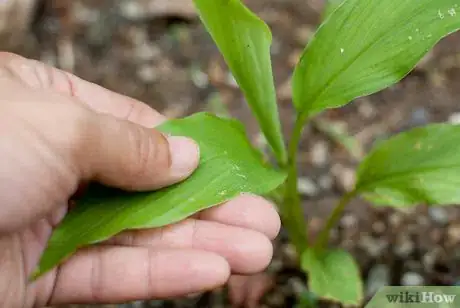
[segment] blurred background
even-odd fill
[[[251,140],[259,147],[264,148],[265,144],[244,100],[213,43],[199,22],[191,0],[1,0],[0,5],[0,50],[13,52],[48,63],[115,91],[143,101],[170,117],[180,117],[203,110],[236,117],[246,124]],[[353,185],[355,165],[374,142],[410,128],[432,122],[460,122],[460,34],[446,37],[401,83],[368,98],[361,98],[344,108],[325,112],[306,129],[301,148],[299,167],[300,173],[299,183],[306,217],[311,220],[309,234],[314,236],[329,211],[336,203],[339,196]],[[373,208],[363,201],[355,199],[333,233],[332,243],[350,251],[358,260],[365,283],[365,295],[370,298],[383,285],[460,285],[460,212],[456,207],[428,209],[422,206],[405,212],[384,208]],[[174,300],[129,303],[117,307],[284,307],[307,307],[310,296],[306,289],[306,279],[296,266],[296,255],[283,230],[275,243],[275,258],[265,273],[251,277],[233,277],[228,285],[215,291]],[[247,4],[269,24],[274,34],[272,53],[281,115],[286,134],[292,123],[290,99],[290,74],[301,52],[318,25],[325,0],[245,0]],[[341,307],[336,304],[322,302],[309,307]]]

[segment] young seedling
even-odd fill
[[[307,223],[303,218],[297,184],[297,152],[303,128],[312,118],[327,109],[341,107],[358,97],[372,94],[393,85],[407,75],[430,49],[441,39],[460,28],[460,0],[333,0],[325,13],[323,22],[305,49],[295,69],[292,80],[293,105],[295,110],[295,123],[286,148],[281,132],[270,57],[271,33],[267,25],[238,0],[194,0],[202,22],[214,40],[245,96],[272,151],[277,165],[269,166],[247,140],[243,127],[236,120],[220,118],[206,113],[200,113],[181,120],[171,120],[158,128],[166,133],[191,137],[197,141],[201,150],[201,160],[198,170],[186,181],[155,192],[132,194],[94,185],[54,232],[33,277],[37,277],[59,264],[81,247],[103,241],[124,230],[159,227],[176,222],[204,209],[223,202],[245,192],[276,196],[284,225],[301,258],[301,267],[308,275],[308,288],[319,297],[340,302],[346,305],[359,305],[363,299],[363,288],[359,270],[352,256],[344,250],[328,248],[329,233],[352,198],[360,196],[379,206],[407,207],[419,204],[446,205],[460,202],[458,184],[460,177],[460,126],[445,124],[433,124],[406,132],[378,144],[363,160],[357,173],[357,183],[352,191],[344,195],[314,242],[309,242],[306,235]]]

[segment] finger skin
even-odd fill
[[[212,252],[220,255],[224,257],[230,265],[233,273],[250,274],[257,273],[265,269],[268,265],[272,257],[273,251],[273,247],[271,242],[263,233],[248,229],[226,225],[216,222],[192,219],[188,219],[176,224],[158,229],[127,231],[115,237],[108,241],[109,244],[124,245],[138,247],[143,247],[147,246],[157,249],[198,249]]]
[[[111,185],[114,180],[113,185],[128,189],[140,185],[140,189],[155,189],[164,187],[178,182],[189,176],[198,164],[197,146],[191,142],[182,141],[171,154],[165,143],[163,135],[153,130],[149,131],[129,124],[128,122],[149,128],[155,127],[167,119],[145,104],[130,98],[117,94],[92,83],[83,80],[64,71],[56,69],[34,60],[30,60],[11,53],[0,52],[0,75],[5,75],[34,90],[42,90],[42,96],[45,102],[48,95],[57,101],[61,100],[75,117],[69,119],[61,118],[61,126],[73,125],[80,135],[69,140],[74,143],[82,138],[86,143],[65,145],[67,147],[76,147],[84,149],[84,156],[78,158],[85,162],[88,156],[96,154],[99,159],[93,166],[102,168],[102,183]],[[113,179],[112,173],[119,169],[115,166],[107,163],[104,154],[113,156],[121,151],[125,152],[118,155],[131,158],[135,155],[134,159],[147,162],[144,167],[141,163],[138,171],[132,175],[124,176],[125,182],[137,181],[130,185],[116,183],[122,176],[116,175],[117,179]],[[86,113],[71,106],[75,102],[79,102],[96,113],[109,116],[91,117]],[[149,177],[151,182],[153,177],[156,182],[144,184],[143,179],[138,177],[138,173],[142,175],[148,174],[150,170],[159,171]],[[174,157],[177,164],[182,164],[172,174],[166,171],[171,162],[170,155]],[[157,162],[154,169],[149,169],[149,157],[154,157]],[[127,167],[130,172],[132,164],[120,164],[121,168]],[[52,109],[46,115],[53,114]],[[99,175],[96,169],[96,181]]]
[[[109,116],[97,116],[88,124],[88,130],[82,134],[85,138],[79,149],[81,149],[80,156],[76,159],[76,163],[81,163],[80,168],[87,168],[85,178],[95,180],[107,185],[129,190],[151,190],[161,188],[181,181],[191,175],[197,167],[199,162],[199,149],[197,144],[191,139],[180,137],[171,137],[167,138],[157,130],[148,128]]]
[[[191,249],[177,249],[161,250],[145,247],[101,247],[91,248],[78,253],[62,266],[56,277],[56,282],[53,293],[50,297],[49,304],[54,305],[70,303],[74,304],[97,303],[121,303],[136,300],[173,297],[186,295],[191,293],[213,289],[226,283],[230,274],[229,267],[225,259],[213,253]]]
[[[281,226],[280,217],[273,204],[267,200],[261,197],[248,194],[244,194],[219,206],[208,209],[199,214],[199,219],[213,221],[228,225],[251,229],[262,233],[273,240],[279,233]]]
[[[188,177],[197,167],[199,160],[199,149],[194,141],[176,137],[166,139],[160,132],[107,114],[97,113],[74,98],[58,93],[51,89],[34,88],[23,83],[32,73],[39,74],[40,70],[29,63],[21,64],[23,60],[14,57],[14,60],[0,66],[0,86],[9,89],[0,99],[0,153],[2,157],[0,161],[0,187],[2,200],[0,210],[0,233],[4,233],[24,227],[35,219],[42,219],[55,209],[68,201],[69,197],[73,195],[82,181],[96,180],[106,185],[128,190],[152,190],[176,183]],[[44,82],[35,81],[34,86],[43,86]]]
[[[8,104],[0,104],[0,114],[17,108],[19,117],[0,120],[0,128],[7,127],[9,132],[15,124],[28,122],[23,136],[31,142],[23,143],[24,148],[12,150],[11,161],[21,161],[21,170],[15,174],[40,174],[31,185],[30,177],[3,178],[7,204],[0,208],[0,233],[11,232],[42,217],[48,221],[46,226],[40,221],[19,239],[28,249],[12,247],[18,255],[28,254],[15,264],[22,266],[22,274],[31,271],[51,227],[58,223],[66,211],[65,204],[83,181],[96,180],[108,185],[130,190],[148,190],[166,186],[182,180],[193,172],[199,162],[199,150],[190,139],[189,152],[184,149],[184,140],[165,138],[153,128],[166,119],[145,104],[110,91],[65,72],[19,56],[0,52],[0,80],[10,96],[2,98]],[[231,272],[249,274],[261,272],[271,260],[273,249],[270,240],[279,232],[279,218],[272,205],[260,198],[244,196],[235,202],[230,202],[200,214],[200,219],[191,219],[163,229],[139,231],[125,234],[118,239],[120,247],[109,243],[81,250],[60,267],[59,271],[53,271],[34,284],[24,285],[27,303],[31,305],[37,299],[36,305],[74,303],[118,303],[133,300],[178,296],[211,289],[225,284]],[[59,177],[49,173],[55,171],[51,166],[59,166]],[[40,152],[38,165],[36,154],[32,159],[25,154]],[[2,142],[0,148],[5,145],[7,151],[12,142]],[[11,164],[7,162],[0,170],[5,170]],[[8,221],[1,221],[1,217],[7,217]]]
[[[233,307],[242,307],[240,306],[244,303],[247,293],[247,286],[249,278],[248,276],[234,275],[232,275],[229,279],[228,283],[229,293],[229,297]]]

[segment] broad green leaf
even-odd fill
[[[271,65],[270,48],[272,37],[270,30],[267,25],[238,0],[193,0],[202,21],[218,47],[247,100],[260,125],[261,129],[279,161],[285,162],[287,158],[279,117]]]
[[[301,265],[303,270],[308,273],[309,286],[310,290],[322,298],[333,301],[337,301],[346,305],[359,305],[363,299],[363,286],[359,269],[353,257],[348,252],[341,250],[323,250],[319,251],[312,249],[307,249],[302,255]]]
[[[192,137],[200,146],[200,165],[191,177],[181,183],[155,192],[137,193],[129,193],[99,186],[93,188],[81,199],[54,232],[44,253],[34,276],[37,277],[57,265],[76,251],[80,247],[103,241],[124,230],[133,229],[154,228],[177,222],[199,211],[224,202],[242,193],[264,194],[278,187],[285,180],[285,175],[263,164],[258,153],[253,149],[246,138],[243,126],[235,120],[224,119],[205,113],[200,113],[184,119],[168,121],[158,128],[162,131],[174,135]]]
[[[338,8],[338,6],[345,0],[327,0],[321,18],[323,21],[327,19],[334,11],[334,10]]]
[[[356,191],[361,194],[367,199],[377,204],[401,207],[419,204],[438,205],[460,204],[460,126],[449,124],[432,124],[427,126],[413,129],[381,142],[376,146],[364,160],[360,166],[357,175]]]
[[[356,98],[377,92],[397,82],[410,72],[426,53],[442,38],[460,28],[460,0],[344,0],[319,28],[304,52],[295,70],[293,78],[293,100],[297,111],[305,117],[318,113],[328,108],[334,108],[342,106]]]

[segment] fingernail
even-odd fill
[[[189,176],[197,168],[199,161],[199,148],[196,142],[191,139],[184,137],[168,137],[171,159],[171,175],[175,178],[183,178]]]

